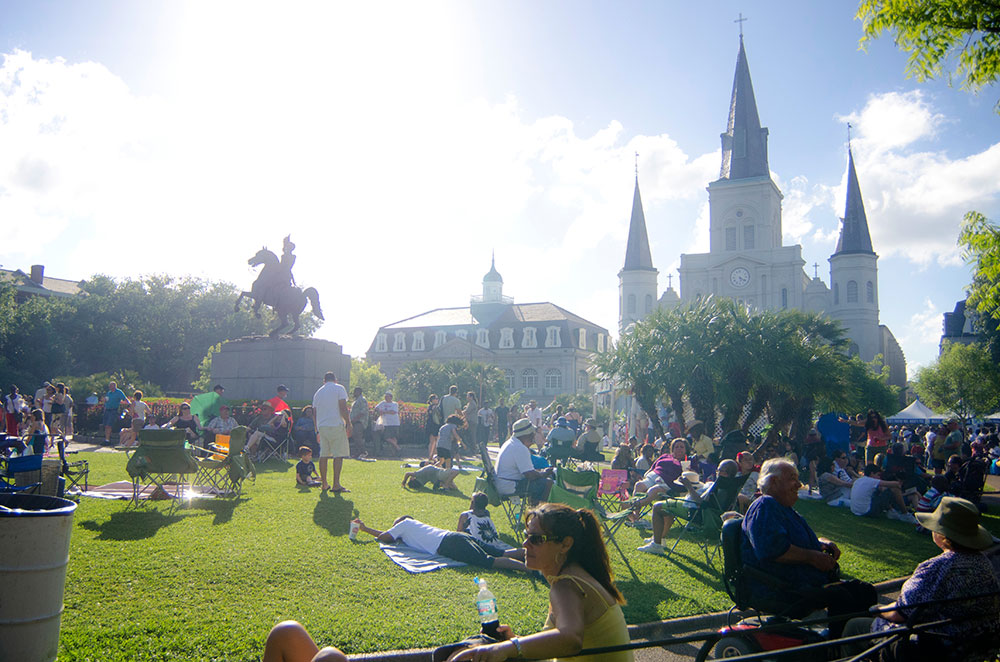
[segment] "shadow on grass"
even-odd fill
[[[225,524],[231,520],[238,505],[248,500],[247,496],[235,499],[197,499],[192,502],[192,508],[207,510],[214,514],[213,525]]]
[[[293,464],[287,461],[275,458],[259,463],[254,462],[254,467],[257,473],[286,473],[293,469]]]
[[[319,500],[314,508],[313,519],[314,523],[324,528],[333,536],[347,535],[349,528],[349,523],[354,514],[354,502],[348,498],[344,498],[343,493],[333,494],[324,491],[320,493]]]
[[[84,529],[98,533],[97,539],[122,541],[139,540],[152,538],[160,529],[182,520],[183,515],[176,513],[168,515],[156,508],[151,508],[140,510],[130,510],[113,513],[107,522],[100,524],[93,520],[83,521],[79,524]]]
[[[679,599],[683,597],[656,581],[647,582],[631,579],[619,579],[616,583],[620,591],[625,595],[642,596],[641,600],[634,600],[622,607],[627,622],[631,624],[644,623],[663,620],[657,609],[658,604]]]

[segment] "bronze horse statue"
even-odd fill
[[[305,309],[307,301],[311,304],[313,314],[321,320],[325,319],[321,309],[317,290],[312,287],[302,289],[293,284],[290,266],[285,260],[281,260],[270,250],[263,248],[247,261],[251,267],[264,266],[249,292],[241,292],[234,309],[239,312],[241,304],[246,297],[253,300],[253,313],[260,318],[260,307],[265,304],[271,307],[279,319],[278,325],[268,334],[274,338],[291,324],[290,335],[294,335],[301,327],[300,316]],[[286,253],[290,254],[286,240]]]

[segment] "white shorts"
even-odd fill
[[[651,473],[636,483],[644,485],[648,491],[657,486],[661,486],[667,488],[666,484],[662,477],[655,473]]]
[[[349,443],[344,426],[328,427],[324,426],[319,428],[319,434],[320,458],[342,458],[350,456]]]

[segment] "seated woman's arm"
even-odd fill
[[[463,511],[460,515],[457,526],[456,531],[459,532],[467,532],[468,524],[468,513]]]

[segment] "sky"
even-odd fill
[[[7,270],[45,264],[46,275],[76,280],[101,272],[120,279],[158,272],[228,281],[248,289],[256,274],[246,261],[264,245],[278,253],[286,233],[297,243],[296,281],[317,288],[327,320],[318,333],[356,356],[366,353],[379,327],[440,307],[463,306],[479,292],[493,253],[507,293],[518,302],[551,301],[617,334],[617,273],[622,266],[636,169],[661,293],[683,254],[708,251],[708,183],[717,178],[738,45],[740,16],[761,122],[768,127],[771,175],[783,193],[783,243],[801,244],[804,258],[826,282],[845,204],[847,122],[879,267],[880,316],[902,344],[910,373],[936,358],[943,314],[962,298],[971,274],[955,244],[961,219],[972,208],[1000,221],[1000,117],[994,111],[1000,88],[969,94],[943,80],[921,83],[904,76],[906,58],[886,36],[861,51],[855,3],[606,1],[410,2],[156,2],[0,1],[0,265]]]

